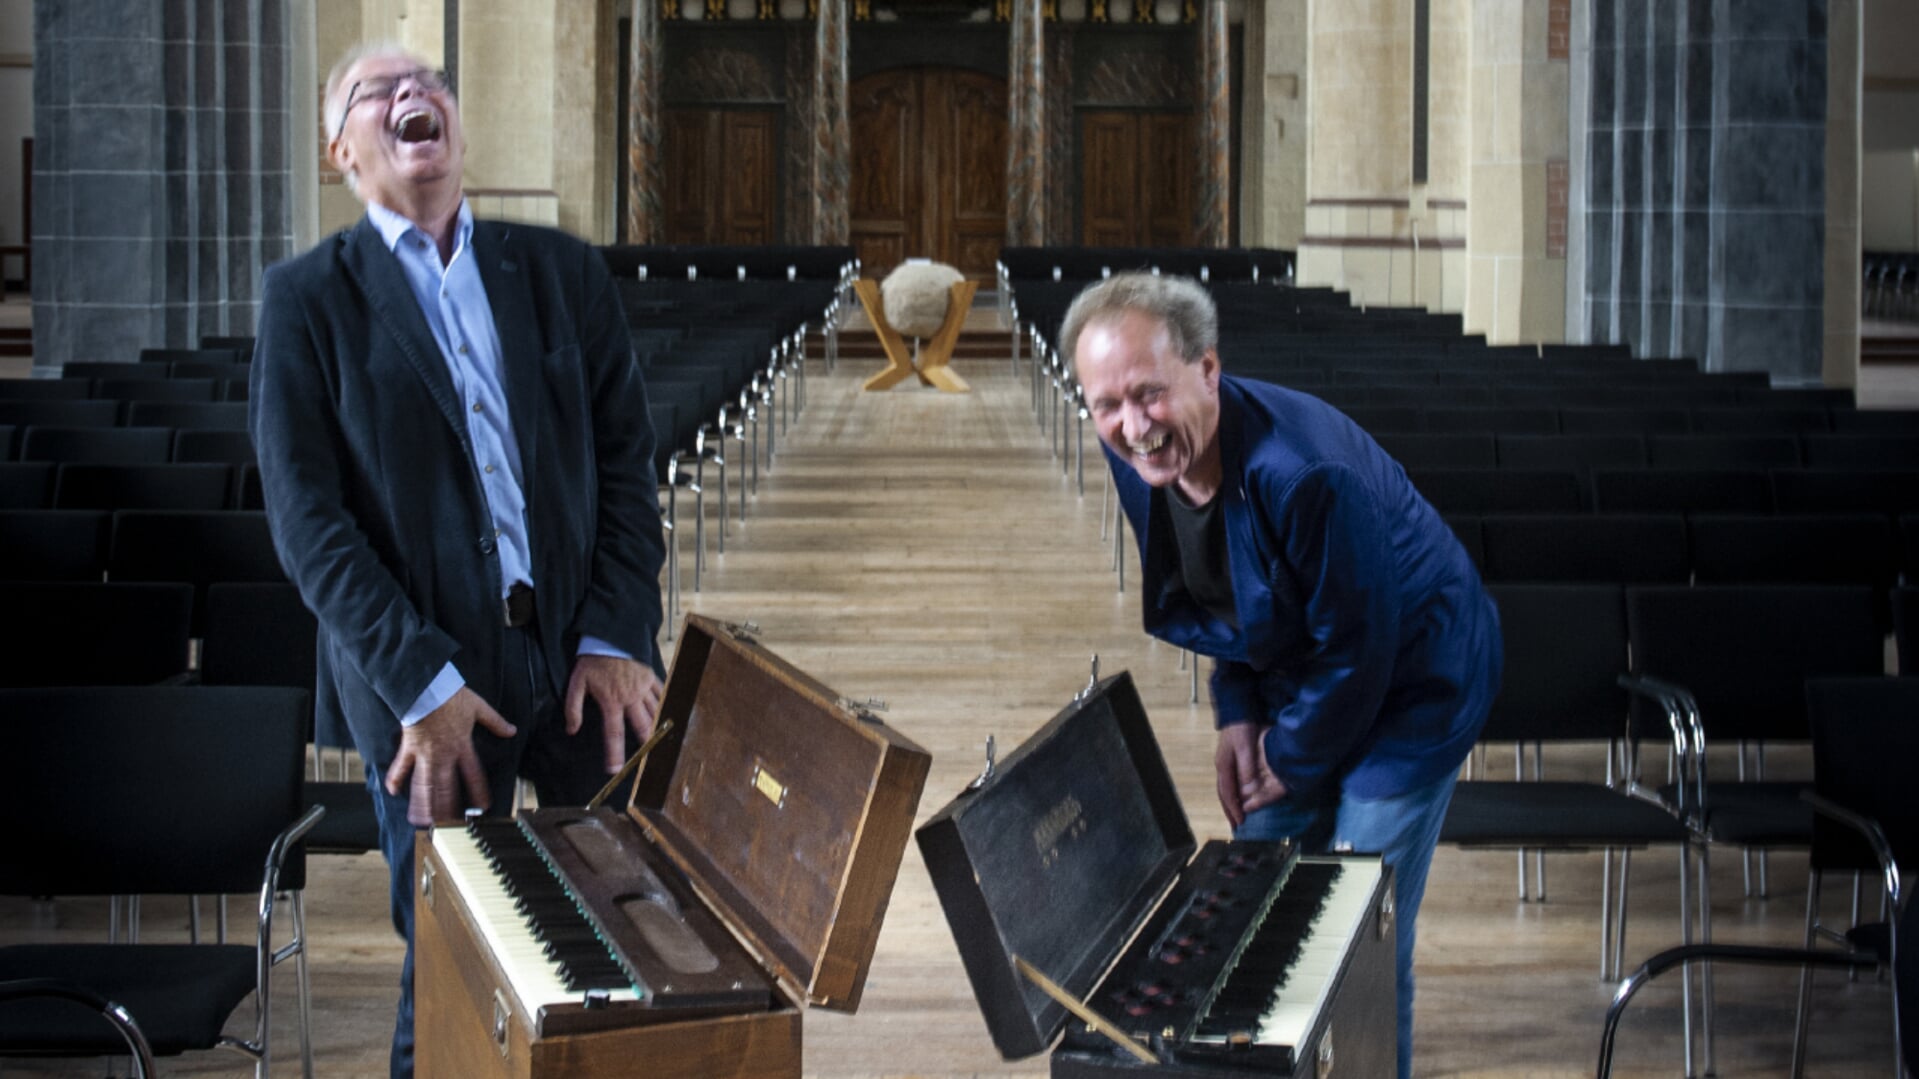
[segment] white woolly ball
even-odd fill
[[[904,264],[892,271],[881,283],[884,316],[891,327],[904,336],[924,338],[935,336],[945,321],[951,296],[951,286],[963,280],[963,275],[955,268],[944,263],[918,262]]]

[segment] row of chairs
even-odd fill
[[[66,509],[73,510],[153,509],[166,510],[262,510],[264,502],[258,468],[250,464],[237,466],[216,462],[137,464],[110,464],[35,462],[0,462],[0,510]]]
[[[1062,246],[1002,248],[996,264],[1002,294],[1009,285],[1049,281],[1074,281],[1083,283],[1115,272],[1154,271],[1191,277],[1203,281],[1280,281],[1294,277],[1295,252],[1278,249],[1250,248],[1140,247]]]
[[[1466,468],[1462,469],[1414,468],[1406,473],[1420,492],[1442,514],[1691,513],[1749,514],[1870,513],[1897,515],[1919,511],[1919,470],[1769,469],[1596,468],[1586,472],[1575,469]]]
[[[1800,798],[1811,777],[1768,764],[1765,749],[1806,743],[1812,736],[1806,685],[1831,677],[1888,682],[1873,589],[1841,586],[1623,586],[1615,584],[1493,584],[1489,589],[1499,606],[1506,654],[1504,683],[1481,738],[1515,746],[1515,777],[1509,781],[1476,776],[1459,784],[1441,833],[1442,842],[1476,848],[1519,849],[1519,896],[1527,897],[1525,851],[1534,851],[1535,897],[1545,897],[1542,851],[1603,851],[1601,976],[1617,976],[1624,958],[1630,852],[1656,846],[1678,851],[1682,945],[1711,940],[1709,856],[1714,845],[1744,852],[1809,848],[1815,841],[1812,809]],[[1898,783],[1910,758],[1887,754],[1867,731],[1849,729],[1858,717],[1841,713],[1826,718],[1844,736],[1836,741]],[[1541,749],[1580,744],[1606,747],[1603,777],[1561,768],[1549,779]],[[1640,744],[1672,747],[1676,768],[1669,779],[1655,778],[1641,765]],[[1914,669],[1913,623],[1902,618],[1901,671]],[[1748,862],[1748,894],[1766,894],[1765,861]],[[1867,870],[1876,867],[1819,855],[1814,868]],[[1919,591],[1898,589],[1893,600],[1900,611],[1919,611]],[[1817,876],[1807,903],[1809,922],[1817,908]],[[1693,1036],[1687,1036],[1687,1074],[1693,1074]],[[1917,680],[1903,680],[1909,708]],[[1710,989],[1699,984],[1709,1024]],[[1711,1071],[1710,1025],[1702,1032]],[[1693,1019],[1689,976],[1686,1020]],[[1893,713],[1913,732],[1911,716]]]
[[[1822,469],[1871,470],[1919,468],[1919,413],[1906,412],[1897,414],[1913,424],[1912,433],[1779,434],[1774,435],[1604,434],[1377,433],[1375,441],[1406,468],[1569,468],[1585,472],[1598,468],[1788,469],[1803,467]]]
[[[1468,434],[1525,435],[1625,434],[1632,435],[1762,435],[1919,433],[1910,410],[1887,416],[1845,405],[1801,404],[1784,398],[1740,404],[1697,405],[1669,402],[1663,405],[1603,404],[1603,395],[1592,394],[1587,404],[1482,406],[1432,405],[1343,405],[1340,409],[1370,434]]]
[[[1451,516],[1445,517],[1487,582],[1614,583],[1623,584],[1820,583],[1865,585],[1883,593],[1903,580],[1919,585],[1919,513],[1893,517],[1882,514],[1737,515],[1696,514],[1571,515]]]

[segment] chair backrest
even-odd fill
[[[1693,565],[1698,583],[1745,583],[1780,582],[1862,584],[1884,592],[1895,584],[1898,572],[1896,539],[1891,519],[1879,514],[1836,514],[1830,515],[1694,516],[1691,521]]]
[[[22,460],[73,463],[132,465],[166,462],[171,447],[172,431],[164,427],[69,427],[29,426],[24,432],[21,450]]]
[[[1499,610],[1506,658],[1501,688],[1480,738],[1490,741],[1551,740],[1606,740],[1623,734],[1628,703],[1617,679],[1627,668],[1627,633],[1622,589],[1616,585],[1494,585],[1487,587]]]
[[[1577,476],[1572,471],[1550,471],[1467,469],[1421,469],[1408,472],[1409,477],[1424,498],[1443,513],[1472,514],[1527,513],[1574,513],[1582,508]]]
[[[1488,581],[1627,583],[1686,583],[1690,574],[1685,519],[1679,515],[1554,515],[1489,517],[1484,521],[1485,571]]]
[[[223,463],[231,465],[255,464],[258,459],[246,430],[206,430],[181,427],[175,431],[171,460],[176,463]]]
[[[285,582],[286,578],[275,551],[263,511],[192,511],[124,510],[116,513],[108,566],[108,578],[117,581],[180,581],[192,584],[203,605],[206,587],[217,581]],[[203,628],[202,616],[196,614],[195,629]]]
[[[1919,470],[1875,471],[1775,470],[1771,475],[1774,495],[1780,513],[1838,513],[1861,512],[1896,514],[1919,510]]]
[[[1654,514],[1700,512],[1739,513],[1770,513],[1773,499],[1766,472],[1758,470],[1712,470],[1666,469],[1620,470],[1598,469],[1592,475],[1597,510],[1602,513],[1627,513]]]
[[[202,402],[173,402],[146,400],[135,400],[128,403],[127,422],[130,427],[153,427],[240,432],[246,431],[247,407],[245,403],[216,401]]]
[[[1768,470],[1776,468],[1797,468],[1801,462],[1800,440],[1793,435],[1692,435],[1648,435],[1646,442],[1649,465],[1655,468]]]
[[[284,688],[174,686],[0,690],[0,759],[11,763],[0,789],[0,819],[33,824],[0,831],[0,895],[244,894],[258,890],[271,842],[301,814],[306,692]],[[303,887],[303,859],[297,849],[288,859],[280,884],[290,890]]]
[[[206,592],[205,634],[201,652],[201,679],[206,685],[264,685],[310,688],[315,685],[317,622],[291,583],[213,583]]]
[[[0,577],[17,580],[65,581],[101,581],[106,565],[111,517],[106,511],[0,510]]]
[[[163,583],[119,584],[98,582],[0,581],[0,610],[14,612],[0,632],[0,686],[121,685],[152,684],[186,672],[193,594],[189,585]]]
[[[52,507],[56,466],[50,462],[0,462],[0,509],[43,509]]]
[[[227,507],[231,496],[232,470],[228,465],[207,463],[181,464],[160,463],[131,465],[59,464],[53,503],[55,508],[92,509],[138,509],[217,510]]]
[[[1824,678],[1809,681],[1806,689],[1814,760],[1814,786],[1819,795],[1878,823],[1909,886],[1919,869],[1919,801],[1911,796],[1912,763],[1919,760],[1919,678]],[[1815,869],[1877,868],[1870,849],[1852,828],[1821,815],[1815,821],[1811,859]],[[1919,938],[1906,943],[1919,948]]]
[[[1708,739],[1723,744],[1732,739],[1807,739],[1804,682],[1813,677],[1880,675],[1884,669],[1883,637],[1876,620],[1874,590],[1860,586],[1720,585],[1685,588],[1659,586],[1627,588],[1627,604],[1633,671],[1680,686],[1694,694]]]

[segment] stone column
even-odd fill
[[[661,157],[660,100],[660,19],[659,0],[635,0],[632,13],[629,52],[628,120],[628,187],[624,241],[638,244],[662,242],[661,197],[664,185]]]
[[[1835,387],[1856,386],[1859,379],[1862,284],[1862,191],[1861,187],[1863,6],[1859,0],[1829,0],[1825,161],[1826,165],[1822,382]]]
[[[1230,245],[1230,80],[1226,0],[1205,0],[1199,33],[1202,71],[1200,130],[1201,171],[1195,209],[1196,243],[1203,247],[1224,247]]]
[[[1045,243],[1046,165],[1045,52],[1041,0],[1014,0],[1011,21],[1006,235],[1009,246],[1036,246]]]
[[[101,0],[92,4],[35,4],[34,351],[37,368],[58,368],[70,360],[133,360],[141,347],[194,346],[202,335],[253,333],[261,270],[291,253],[287,0]]]
[[[848,0],[819,0],[814,95],[814,149],[811,174],[814,203],[813,242],[819,244],[845,244],[850,242],[849,204],[850,148],[848,109]]]
[[[1707,370],[1762,370],[1784,382],[1816,380],[1821,375],[1825,320],[1828,4],[1750,5],[1711,0],[1649,5],[1617,0],[1598,0],[1593,4],[1585,267],[1590,340],[1628,343],[1636,356],[1692,356]]]

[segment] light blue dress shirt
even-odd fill
[[[453,253],[443,265],[434,240],[410,220],[377,204],[367,202],[367,216],[396,257],[445,362],[464,412],[475,465],[494,525],[503,594],[518,582],[534,587],[523,485],[523,472],[504,389],[500,339],[471,246],[473,219],[469,205],[463,200],[456,218]],[[450,661],[400,719],[409,727],[451,698],[466,682]],[[596,638],[583,637],[578,652],[631,658],[628,654]]]

